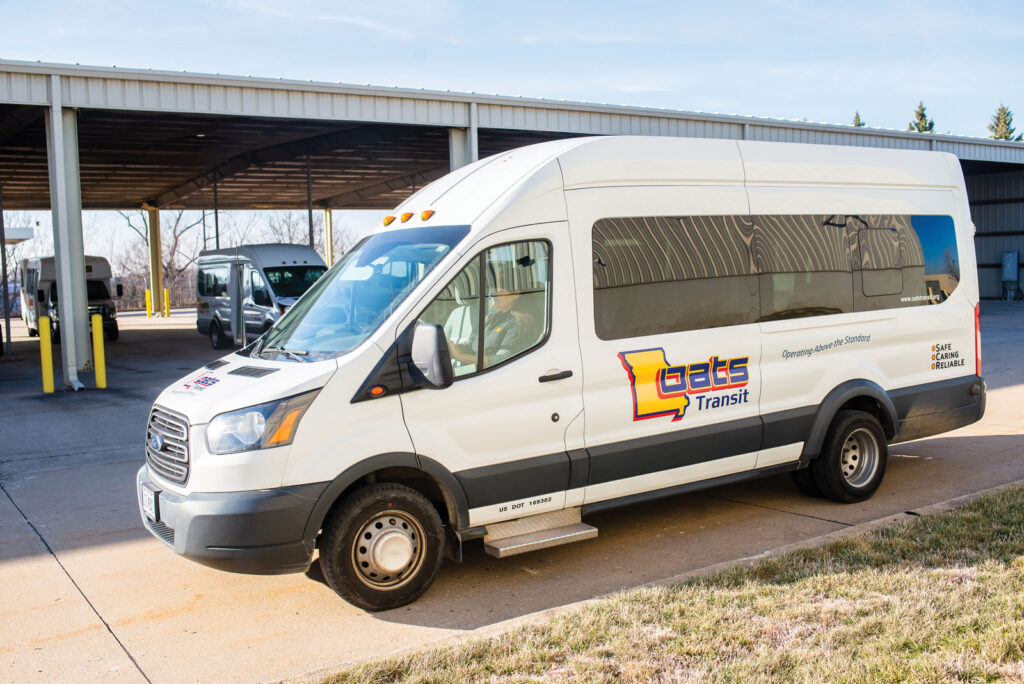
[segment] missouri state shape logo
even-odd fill
[[[688,408],[703,411],[723,408],[749,402],[749,390],[745,389],[749,381],[749,356],[728,358],[713,356],[704,361],[675,365],[669,363],[664,348],[658,348],[619,352],[618,357],[629,378],[632,395],[634,421],[669,416],[675,421],[682,420]]]

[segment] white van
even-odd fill
[[[55,258],[51,256],[24,259],[20,266],[21,311],[23,320],[30,336],[39,336],[38,319],[42,316],[50,316],[53,343],[60,343],[60,326],[57,291]],[[120,283],[113,287],[111,266],[105,258],[97,256],[84,256],[88,309],[91,324],[91,314],[101,314],[104,334],[108,341],[116,341],[119,336],[115,299],[123,296],[123,287]]]
[[[234,343],[237,329],[245,327],[245,344],[266,332],[284,313],[326,270],[325,262],[312,247],[293,244],[256,244],[201,252],[197,262],[197,331],[209,336],[212,346],[217,349],[230,347]]]
[[[960,166],[953,155],[860,148],[672,138],[610,137],[549,142],[494,156],[458,170],[419,191],[318,281],[259,343],[187,375],[160,394],[150,414],[145,465],[137,472],[143,524],[182,556],[231,571],[269,573],[305,570],[317,549],[326,580],[343,598],[371,610],[410,603],[429,587],[445,554],[459,561],[463,542],[481,537],[487,552],[500,557],[597,535],[582,517],[599,509],[790,470],[800,490],[844,502],[864,501],[878,488],[886,468],[887,444],[948,431],[980,419],[984,409],[973,232]]]

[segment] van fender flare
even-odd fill
[[[804,465],[819,455],[827,431],[839,409],[847,402],[858,397],[868,397],[877,401],[883,413],[880,417],[883,429],[887,437],[891,439],[895,436],[899,423],[898,415],[894,403],[885,390],[876,383],[865,379],[848,380],[839,385],[828,394],[819,406],[799,461]]]
[[[314,505],[307,521],[303,536],[303,540],[314,540],[333,505],[345,490],[360,479],[381,469],[393,467],[405,467],[421,471],[430,477],[439,485],[449,512],[451,524],[457,529],[466,529],[469,525],[468,503],[464,490],[454,475],[438,462],[427,457],[408,452],[393,452],[378,455],[362,460],[348,468],[327,485]]]

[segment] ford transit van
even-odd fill
[[[201,252],[197,262],[197,332],[208,336],[214,349],[226,348],[237,342],[241,347],[266,332],[287,310],[326,270],[323,260],[313,248],[304,245],[286,244],[254,244]],[[244,328],[244,336],[237,333]]]
[[[597,536],[587,513],[788,470],[802,492],[850,504],[868,499],[883,482],[888,444],[941,433],[979,420],[984,411],[973,231],[960,165],[950,154],[843,147],[675,138],[607,137],[550,142],[514,150],[463,167],[414,194],[329,271],[258,341],[187,375],[164,390],[152,408],[137,489],[144,526],[177,553],[218,569],[254,573],[303,572],[317,555],[327,581],[340,596],[371,611],[405,605],[428,589],[445,555],[460,561],[463,543],[477,539],[497,558]]]

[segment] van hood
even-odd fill
[[[334,359],[312,362],[272,361],[250,358],[233,353],[184,376],[163,390],[154,403],[188,417],[190,425],[206,424],[218,414],[264,403],[323,387],[338,368],[338,361]]]

